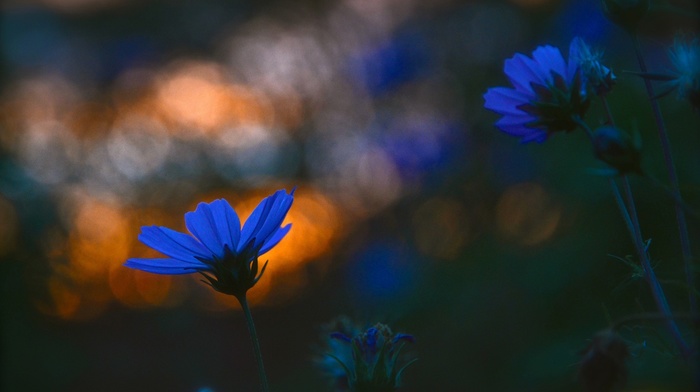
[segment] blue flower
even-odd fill
[[[279,190],[272,195],[263,199],[254,210],[242,228],[238,215],[226,200],[221,199],[208,203],[200,203],[194,212],[185,213],[185,223],[190,235],[159,226],[144,226],[138,238],[144,244],[164,254],[168,258],[132,258],[126,261],[125,266],[153,273],[174,275],[200,272],[215,290],[237,296],[242,295],[255,284],[265,270],[266,262],[258,275],[258,257],[273,248],[290,230],[291,224],[281,227],[283,221],[292,204],[294,190],[288,195],[285,190]]]
[[[574,130],[577,126],[575,116],[582,117],[587,110],[589,102],[582,83],[579,64],[571,59],[567,63],[558,48],[550,46],[537,47],[530,58],[520,53],[505,61],[504,72],[515,88],[498,87],[489,89],[484,96],[486,108],[504,116],[495,125],[502,131],[511,135],[520,137],[523,143],[534,141],[543,142],[553,132]]]
[[[634,73],[646,79],[663,82],[665,85],[662,92],[655,95],[653,99],[658,99],[667,95],[676,90],[678,99],[684,100],[688,100],[694,110],[700,110],[700,40],[696,37],[689,39],[680,36],[675,39],[673,47],[669,51],[669,55],[673,66],[669,73]]]
[[[674,45],[670,52],[670,57],[674,67],[675,78],[672,82],[672,86],[678,90],[678,97],[682,99],[687,99],[695,109],[700,109],[700,41],[697,37],[691,40],[685,40],[679,37],[675,40]]]
[[[406,342],[414,343],[415,339],[412,335],[399,333],[395,335],[388,326],[378,322],[376,325],[351,337],[342,332],[331,333],[331,338],[350,346],[352,351],[352,360],[348,360],[338,353],[334,352],[326,354],[338,363],[346,373],[349,389],[354,392],[387,392],[396,390],[401,385],[401,376],[404,370],[418,359],[412,360],[399,367],[398,364],[401,351]]]

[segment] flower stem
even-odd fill
[[[674,196],[674,204],[684,266],[684,271],[688,288],[689,301],[691,314],[698,315],[698,307],[697,296],[695,286],[695,272],[693,266],[693,260],[682,196],[680,192],[679,182],[673,157],[670,146],[670,142],[664,119],[662,115],[658,101],[654,99],[655,95],[653,87],[650,80],[643,78],[645,86],[652,108],[653,115],[657,128],[659,137],[661,144],[668,176],[671,187],[671,191]],[[642,53],[640,41],[637,34],[631,34],[634,42],[636,56],[642,73],[648,72]]]
[[[635,314],[628,316],[616,321],[609,329],[618,330],[626,324],[630,323],[634,323],[642,321],[664,321],[668,319],[668,316],[658,313],[642,313],[638,314]],[[696,322],[695,318],[691,314],[687,313],[679,314],[678,313],[673,315],[676,320],[689,320],[692,322]]]
[[[266,374],[263,362],[262,354],[256,330],[246,296],[244,294],[241,296],[237,296],[243,310],[253,345],[254,353],[256,359],[260,381],[262,392],[268,392],[269,390]]]
[[[665,318],[665,323],[667,328],[680,350],[683,357],[689,359],[692,354],[692,350],[684,340],[673,317],[671,310],[663,290],[659,282],[651,265],[648,254],[647,247],[644,243],[634,201],[632,192],[627,175],[622,175],[622,181],[625,194],[624,200],[621,194],[618,186],[614,179],[610,179],[610,184],[614,194],[615,199],[630,234],[641,263],[645,277],[650,288],[652,296],[660,312]],[[573,118],[592,140],[592,130],[581,118],[577,116]],[[608,114],[609,120],[613,119],[609,112]]]
[[[579,125],[580,128],[584,130],[586,134],[593,143],[594,136],[593,138],[593,131],[583,119],[577,115],[576,115],[572,117],[572,120]]]
[[[683,357],[689,359],[692,354],[691,349],[683,338],[673,317],[673,314],[668,303],[663,290],[657,278],[649,260],[647,248],[643,240],[630,183],[627,175],[623,175],[622,181],[626,206],[620,206],[628,215],[631,222],[631,235],[643,269],[644,274],[650,288],[652,296],[660,312],[666,317],[665,322],[667,328],[680,350]],[[619,194],[619,190],[613,181],[614,186],[613,191]],[[621,199],[618,195],[615,200]]]

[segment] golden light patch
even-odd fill
[[[561,207],[543,187],[534,183],[520,183],[509,188],[501,195],[496,208],[496,221],[498,229],[506,238],[524,245],[530,246],[538,244],[548,239],[556,232],[561,216]]]

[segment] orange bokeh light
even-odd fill
[[[54,314],[63,319],[71,319],[78,312],[81,301],[81,296],[69,287],[63,282],[61,282],[58,278],[54,277],[49,280],[48,284],[49,294],[52,300]]]
[[[461,202],[444,198],[433,198],[422,204],[416,211],[413,217],[413,223],[416,243],[420,251],[427,255],[438,259],[449,260],[455,259],[466,245],[470,239],[471,230],[469,217],[465,207]]]
[[[182,289],[175,289],[170,276],[160,277],[126,268],[122,265],[128,257],[133,256],[133,248],[136,244],[137,224],[146,217],[156,219],[162,214],[148,210],[138,213],[113,203],[77,193],[64,207],[73,212],[68,214],[69,233],[66,240],[56,239],[51,245],[47,255],[52,260],[53,276],[49,278],[47,285],[50,301],[46,304],[37,304],[40,310],[64,319],[83,320],[98,316],[113,299],[127,306],[138,308],[153,306],[171,306],[178,303],[182,297]],[[153,251],[146,251],[147,255],[156,256]]]
[[[506,190],[500,198],[496,208],[496,221],[498,227],[505,237],[521,244],[530,246],[538,244],[550,238],[555,232],[559,224],[561,216],[561,207],[543,187],[534,183],[522,183],[513,186]]]
[[[157,106],[166,118],[188,128],[188,132],[195,130],[200,132],[209,133],[217,131],[226,126],[235,126],[245,124],[270,124],[274,119],[274,113],[271,107],[260,93],[244,86],[234,85],[227,81],[222,67],[214,63],[208,63],[189,61],[173,63],[172,70],[159,77],[156,83],[156,98]],[[181,136],[187,136],[187,132]]]
[[[108,273],[110,266],[122,264],[129,253],[133,240],[129,235],[130,227],[126,213],[116,206],[93,199],[85,199],[80,205],[73,219],[73,228],[68,239],[68,254],[73,278],[77,281],[90,281],[104,276]]]

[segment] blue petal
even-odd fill
[[[504,68],[504,72],[508,77],[518,91],[527,92],[531,92],[531,81],[540,84],[545,84],[548,79],[548,75],[545,68],[537,62],[522,54],[516,54],[515,56],[505,61]]]
[[[168,258],[131,258],[125,262],[124,266],[152,273],[174,275],[194,273],[200,270],[204,270],[209,269],[203,264],[196,265]]]
[[[243,247],[247,246],[248,242],[255,237],[270,209],[272,204],[271,196],[263,199],[254,210],[248,218],[242,228],[240,241],[237,248],[237,251],[242,251]]]
[[[272,195],[267,197],[260,202],[243,226],[240,243],[237,250],[241,251],[251,238],[255,238],[255,246],[259,246],[264,243],[267,239],[281,224],[292,203],[293,199],[292,194],[287,195],[285,190],[279,190]]]
[[[196,240],[190,236],[170,229],[165,227],[151,226],[144,226],[141,233],[137,238],[146,245],[166,255],[180,260],[192,262],[198,262],[197,257],[204,258],[210,258],[211,254]]]
[[[518,136],[522,136],[529,135],[534,132],[538,132],[540,131],[526,126],[526,124],[531,122],[535,120],[535,118],[528,115],[523,116],[506,116],[499,120],[495,125],[501,130],[511,135]]]
[[[402,340],[403,340],[407,341],[411,343],[415,343],[415,337],[411,335],[407,334],[399,333],[393,337],[392,342],[394,344]]]
[[[266,218],[264,223],[258,232],[256,240],[257,244],[255,245],[260,245],[266,243],[270,237],[278,231],[288,212],[291,207],[293,200],[293,196],[287,195],[285,191],[277,191],[272,206],[269,213]]]
[[[484,107],[497,113],[505,115],[506,114],[516,114],[520,115],[524,113],[516,107],[530,102],[533,97],[530,97],[523,93],[509,88],[499,87],[495,88],[490,88],[484,95],[485,102]]]
[[[240,220],[237,214],[227,201],[222,198],[211,203],[210,207],[213,214],[216,230],[219,234],[224,245],[227,245],[230,250],[236,251],[241,234]]]
[[[330,335],[331,338],[336,339],[349,343],[353,340],[351,338],[344,334],[340,332],[332,332]]]
[[[261,255],[267,252],[280,242],[284,238],[291,228],[291,224],[289,224],[284,227],[276,231],[265,243],[262,247],[259,253]]]
[[[529,135],[524,137],[519,141],[523,144],[528,143],[533,141],[539,143],[545,142],[549,135],[547,132],[543,131],[536,131]]]
[[[539,47],[533,52],[533,58],[543,69],[547,71],[547,80],[551,83],[551,70],[565,77],[568,77],[568,67],[561,53],[557,48],[548,45]]]
[[[189,212],[185,214],[185,221],[187,229],[205,246],[217,257],[223,257],[223,243],[218,231],[210,206],[206,203],[200,203],[194,212]]]
[[[582,49],[586,46],[585,42],[579,37],[575,37],[570,44],[567,71],[565,77],[567,84],[571,84],[577,70],[580,66],[579,60],[583,57],[584,53]]]

